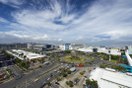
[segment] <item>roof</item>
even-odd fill
[[[95,47],[88,47],[86,48],[79,48],[78,51],[89,52],[93,52],[93,48]],[[110,49],[111,53],[110,51],[110,54],[115,55],[121,55],[121,51],[120,53],[119,49],[115,49],[114,48]],[[104,48],[97,48],[98,50],[98,52],[100,52],[104,53],[109,54],[108,50],[109,51],[108,49]]]
[[[19,54],[22,54],[23,53],[25,57],[26,55],[26,58],[31,59],[42,58],[46,56],[47,55],[42,55],[35,53],[30,52],[22,50],[13,50],[11,51],[15,52]],[[20,58],[23,60],[25,58]]]
[[[118,72],[114,72],[99,68],[97,68],[91,72],[90,80],[91,79],[93,79],[98,81],[98,84],[100,88],[112,88],[110,87],[115,88],[119,88],[119,86],[122,87],[128,87],[132,88],[131,81],[132,83],[132,76],[129,76],[124,73]]]

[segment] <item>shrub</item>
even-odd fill
[[[68,54],[72,52],[69,50],[65,50],[65,53],[69,53]]]

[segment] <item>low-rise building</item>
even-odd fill
[[[91,81],[93,79],[97,81],[98,83],[99,88],[112,88],[110,87],[115,88],[132,88],[131,81],[132,83],[132,76],[128,75],[125,73],[123,73],[111,70],[99,68],[97,68],[91,72],[90,77]]]
[[[27,48],[27,44],[25,43],[13,43],[11,44],[0,44],[0,50],[4,50],[15,49],[20,49]]]
[[[35,53],[30,52],[22,50],[17,50],[13,49],[12,52],[8,51],[6,51],[10,54],[11,54],[16,57],[22,60],[31,60],[34,59],[43,58],[47,55],[42,55]]]
[[[114,55],[121,55],[121,53],[120,49],[116,48],[112,48],[98,47],[93,47],[89,46],[91,47],[85,47],[77,49],[78,51],[87,52],[97,52],[109,54]]]

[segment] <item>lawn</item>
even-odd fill
[[[77,57],[69,56],[65,56],[62,61],[70,63],[84,63],[85,61],[85,59],[81,57]]]

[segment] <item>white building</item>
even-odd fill
[[[132,45],[130,46],[128,46],[129,54],[132,54]]]
[[[58,47],[62,50],[72,50],[72,47],[70,43],[66,43],[66,44],[61,45]]]
[[[99,88],[132,88],[132,83],[131,85],[132,80],[132,76],[130,76],[124,73],[108,70],[100,68],[96,68],[96,69],[92,71],[90,75],[90,79],[93,79],[97,81],[99,86]]]
[[[86,47],[77,49],[78,51],[89,52],[93,52],[93,48],[97,48],[97,52],[99,52],[109,54],[109,50],[110,50],[110,54],[115,55],[121,55],[121,53],[119,49],[115,48],[108,49],[104,47],[103,48],[101,47]]]
[[[41,58],[45,57],[47,55],[42,55],[35,53],[30,52],[22,50],[17,50],[13,49],[11,53],[10,51],[9,53],[18,58],[22,60],[28,59],[29,60]],[[21,55],[22,55],[22,56],[21,57]]]

